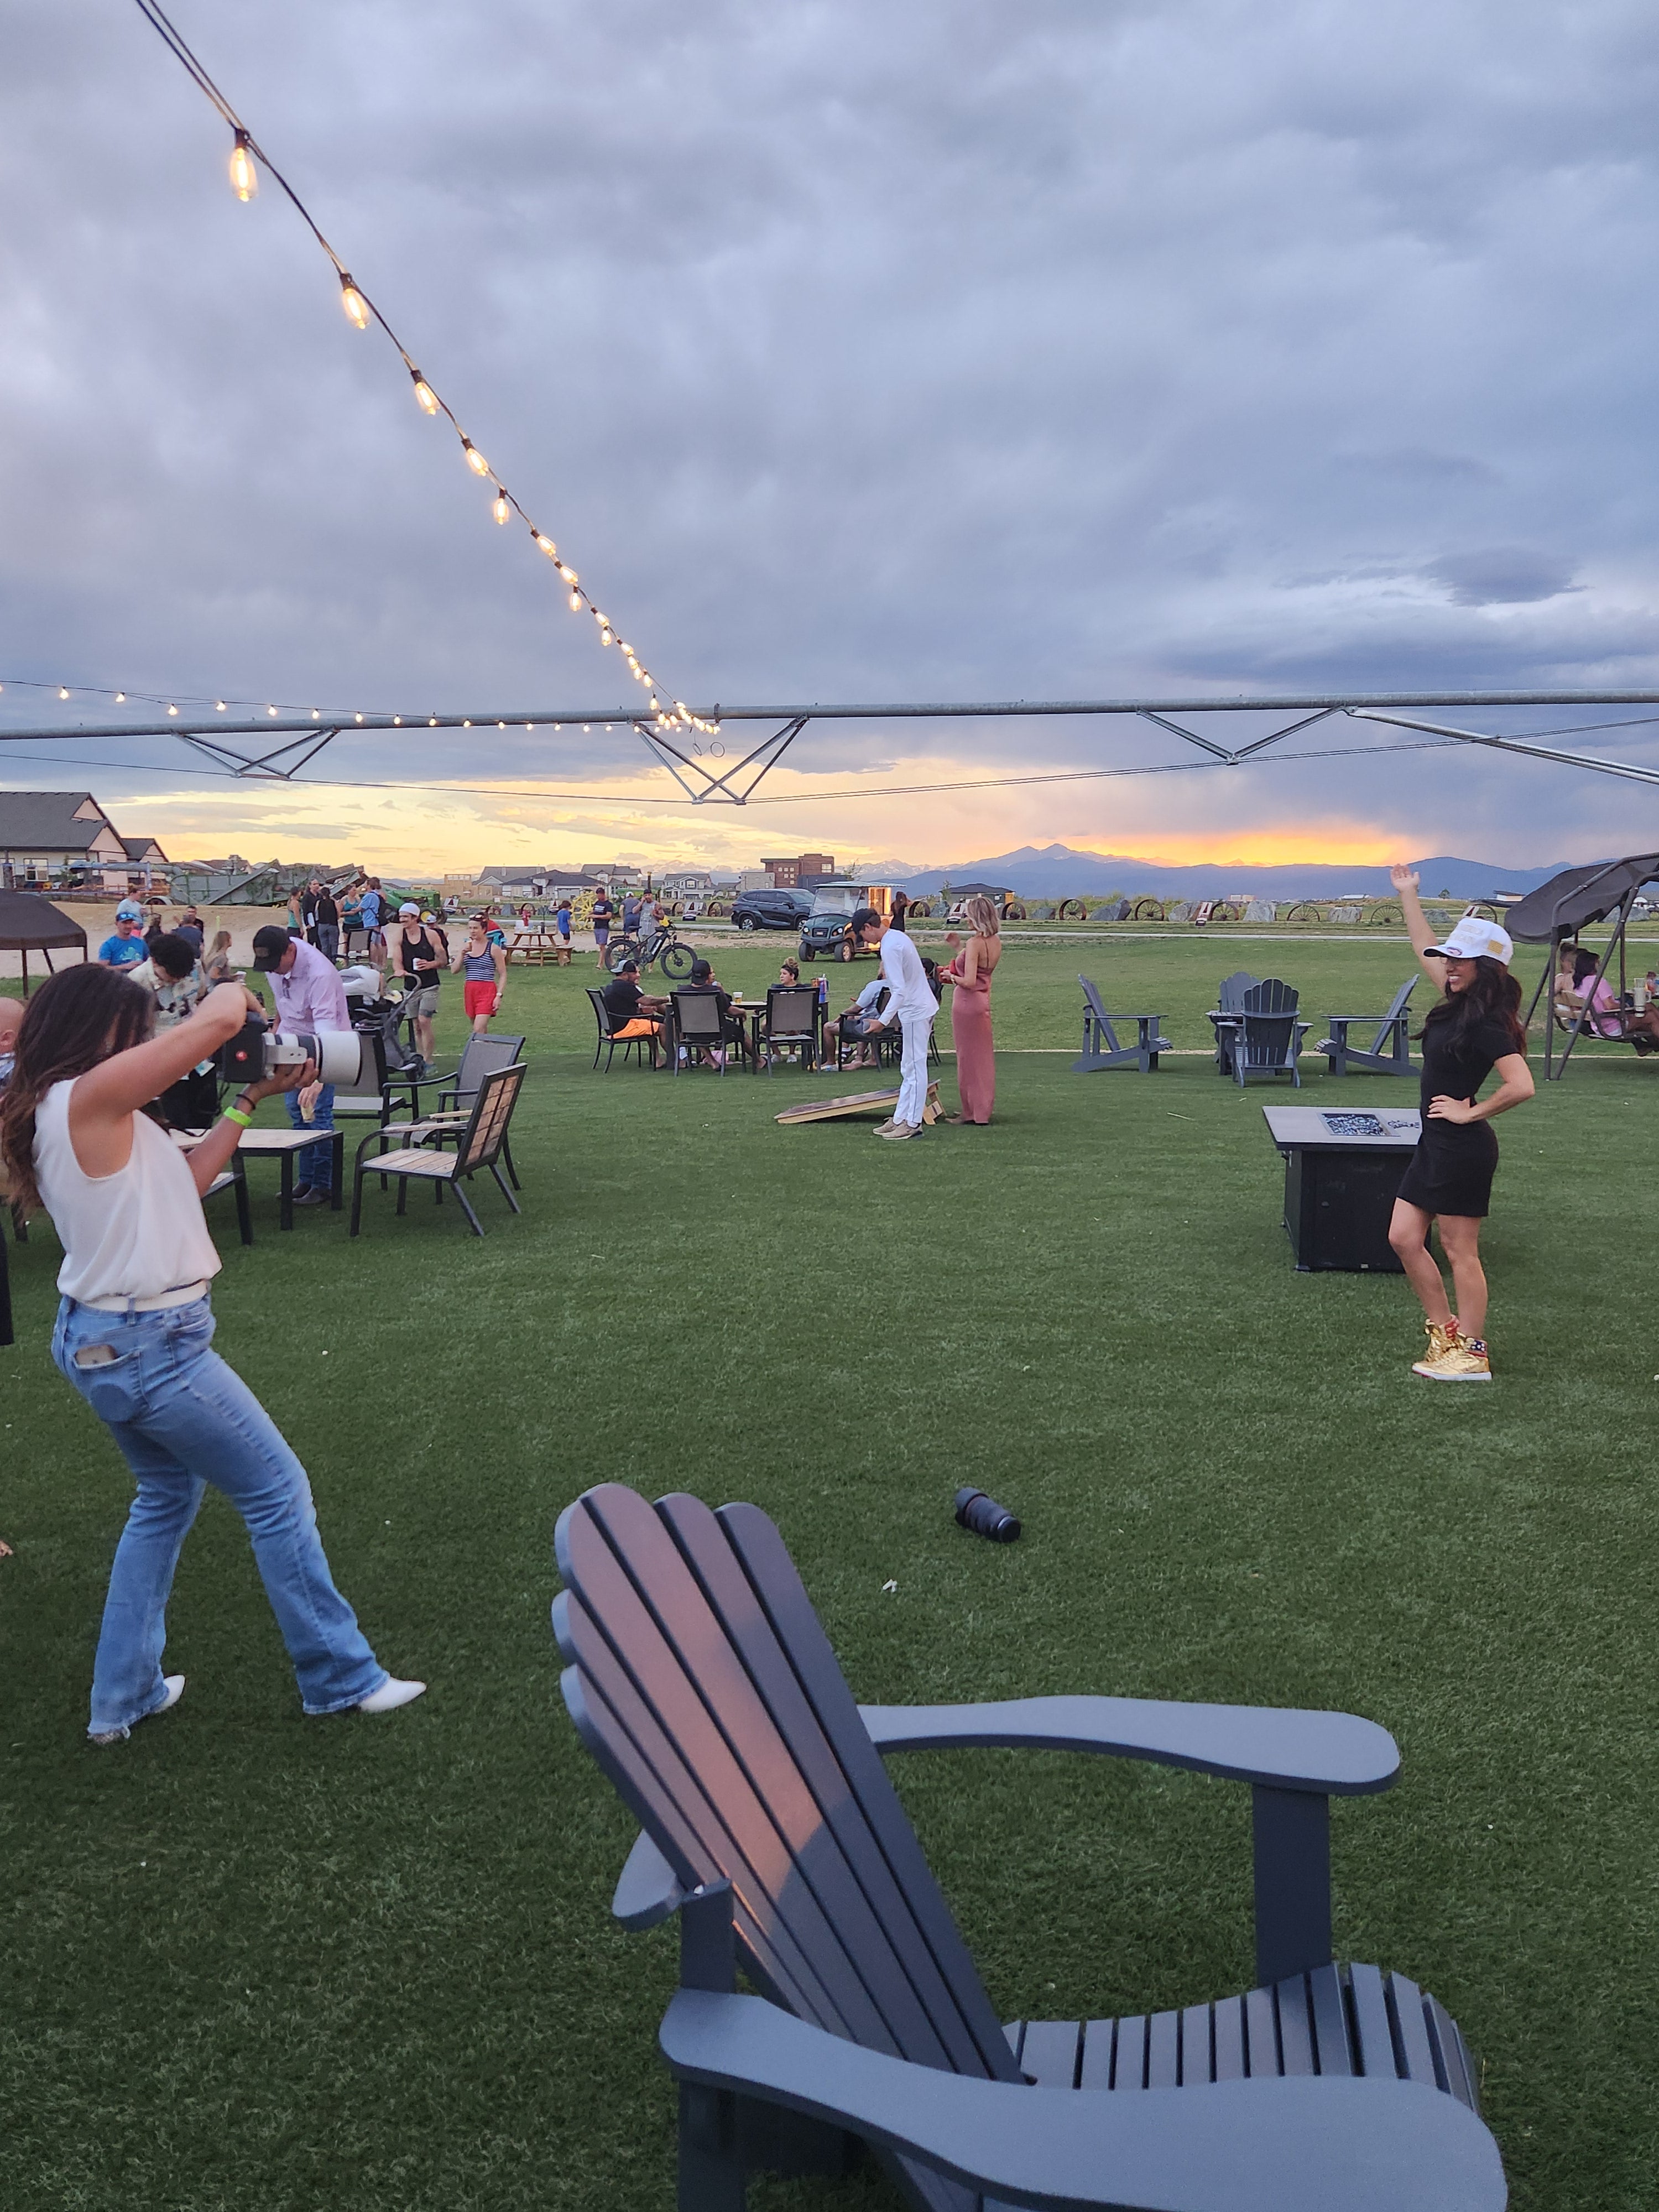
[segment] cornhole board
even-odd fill
[[[893,1088],[809,1103],[790,1108],[775,1115],[778,1123],[789,1126],[855,1116],[884,1109],[892,1110],[900,1095],[897,1086]],[[929,1083],[923,1118],[924,1125],[930,1125],[940,1118],[938,1083]]]

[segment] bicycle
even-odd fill
[[[606,948],[605,964],[609,973],[617,975],[628,960],[635,961],[642,975],[659,963],[665,975],[677,982],[689,979],[696,957],[695,949],[678,940],[673,924],[662,925],[644,938],[637,935],[613,938]]]

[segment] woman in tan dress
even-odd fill
[[[999,920],[990,899],[978,895],[966,902],[965,915],[973,933],[964,946],[954,932],[946,936],[954,955],[951,964],[939,971],[939,979],[954,986],[951,1017],[960,1103],[959,1121],[967,1125],[989,1124],[994,1103],[995,1077],[990,1006],[991,977],[1001,957]]]

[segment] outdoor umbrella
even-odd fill
[[[49,972],[52,970],[52,949],[78,948],[82,961],[88,957],[86,931],[38,893],[0,890],[0,950],[21,953],[25,996],[29,990],[28,957],[32,951],[40,951]]]

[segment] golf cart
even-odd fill
[[[865,908],[872,909],[885,918],[892,910],[892,887],[888,885],[831,880],[815,887],[811,912],[801,925],[798,952],[802,962],[854,959],[863,948],[854,944],[850,926],[852,915]]]

